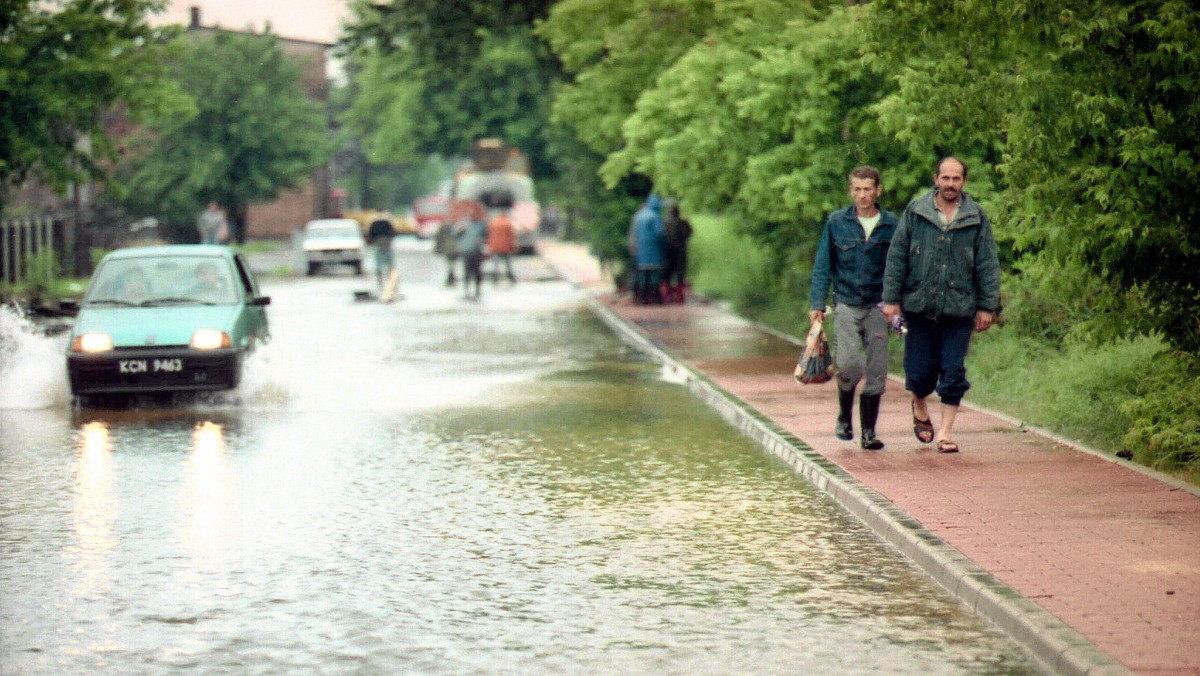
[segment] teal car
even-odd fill
[[[245,359],[258,345],[270,339],[266,311],[271,299],[261,294],[245,258],[231,248],[218,245],[171,245],[121,249],[110,253],[101,260],[80,303],[67,350],[66,363],[71,393],[78,398],[94,395],[226,390],[238,387]]]

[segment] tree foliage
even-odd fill
[[[1200,19],[1192,2],[1152,0],[1114,4],[1100,0],[1026,1],[1007,3],[966,2],[937,5],[919,0],[879,0],[878,56],[898,74],[899,93],[880,107],[885,123],[907,144],[928,146],[940,134],[918,121],[953,119],[964,129],[956,134],[964,142],[997,148],[1001,192],[996,197],[999,230],[1027,257],[1024,265],[1080,266],[1115,290],[1104,322],[1091,322],[1089,333],[1158,332],[1177,347],[1200,352],[1200,279],[1193,272],[1200,263],[1200,232],[1197,228],[1198,207],[1192,193],[1200,175],[1196,146],[1200,117]],[[1142,297],[1134,312],[1121,311],[1128,296]]]
[[[150,28],[145,16],[162,5],[156,0],[59,0],[51,3],[34,0],[5,0],[0,12],[0,186],[7,190],[33,173],[57,187],[76,179],[102,177],[114,147],[104,130],[105,115],[118,107],[135,120],[155,114],[175,112],[181,101],[162,64],[162,45],[174,31]]]
[[[129,203],[142,212],[183,218],[211,200],[221,204],[232,217],[233,235],[243,242],[245,211],[249,203],[275,198],[281,190],[293,187],[325,160],[332,147],[323,111],[301,88],[299,67],[282,52],[276,36],[219,32],[211,36],[183,36],[178,55],[171,63],[172,75],[195,103],[195,113],[162,120],[148,128],[143,152],[133,158],[127,180],[130,187]]]
[[[868,27],[866,9],[815,0],[711,0],[706,2],[567,0],[557,5],[539,31],[555,48],[574,77],[555,100],[555,114],[595,149],[607,154],[602,174],[608,183],[640,173],[650,177],[656,189],[681,200],[686,209],[729,213],[773,254],[781,285],[791,289],[808,264],[825,213],[847,202],[846,175],[855,165],[869,163],[884,169],[891,192],[906,200],[919,179],[905,147],[883,132],[869,106],[895,88],[859,51]]]
[[[622,127],[642,93],[653,86],[655,78],[704,36],[714,17],[711,0],[563,0],[554,5],[547,20],[539,24],[538,31],[560,58],[566,71],[574,76],[572,81],[559,89],[554,100],[553,118],[570,128],[593,151],[606,155],[624,146]]]
[[[465,154],[475,137],[496,136],[528,153],[536,177],[552,174],[552,161],[547,157],[545,130],[549,123],[549,97],[559,68],[548,48],[531,34],[535,18],[542,16],[551,2],[523,2],[492,0],[447,3],[439,0],[395,1],[388,3],[356,3],[347,45],[358,94],[344,119],[350,130],[361,138],[371,161],[392,163],[409,161],[419,154],[439,153],[449,156]]]

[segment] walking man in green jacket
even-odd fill
[[[882,296],[884,314],[891,321],[902,313],[908,329],[904,358],[907,388],[912,394],[913,434],[924,444],[937,440],[937,450],[947,454],[960,450],[951,433],[960,402],[970,385],[966,378],[965,360],[972,332],[989,329],[1000,304],[999,263],[990,221],[981,207],[962,190],[967,180],[967,166],[958,158],[946,157],[937,164],[934,190],[911,201],[900,218],[887,259]],[[936,435],[925,398],[935,391],[940,395],[942,416]]]

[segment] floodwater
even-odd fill
[[[420,249],[400,252],[406,299],[393,305],[352,301],[371,277],[265,279],[274,340],[253,357],[237,395],[190,403],[140,402],[129,410],[73,410],[66,394],[61,339],[38,336],[9,311],[0,315],[0,673],[159,673],[184,669],[206,673],[785,673],[1022,674],[1035,669],[1015,644],[973,616],[848,514],[716,416],[590,316],[576,290],[547,278],[537,259],[520,259],[516,288],[485,286],[482,302],[469,302],[440,284],[441,263]]]

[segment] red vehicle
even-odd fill
[[[417,236],[423,238],[431,238],[435,236],[439,228],[448,216],[450,199],[444,195],[435,194],[416,199],[412,205],[412,210]]]

